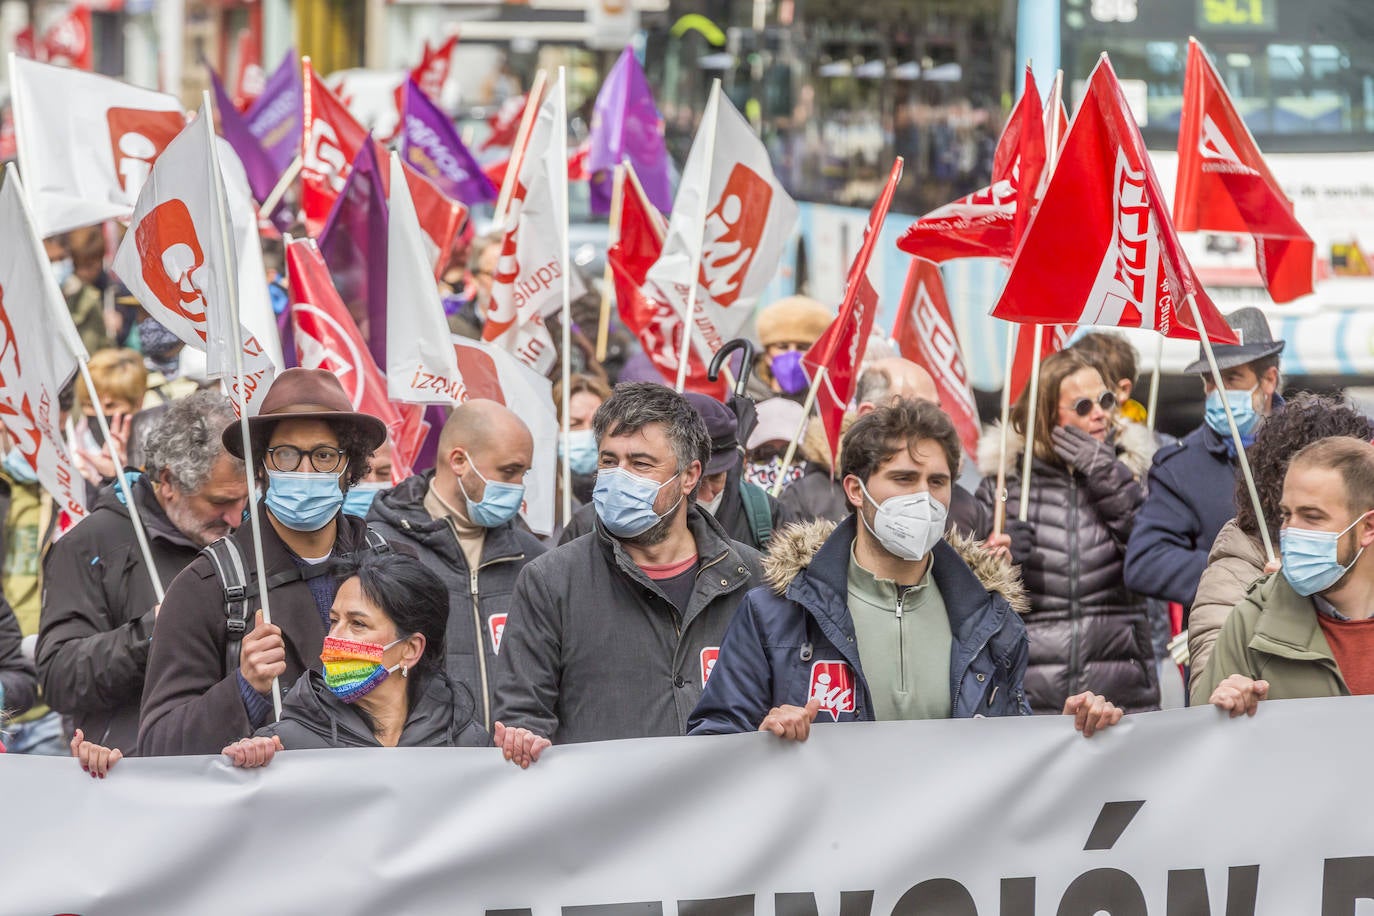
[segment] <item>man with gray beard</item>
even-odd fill
[[[71,717],[89,740],[130,753],[136,750],[140,701],[157,607],[152,582],[136,540],[122,492],[113,482],[99,492],[89,516],[53,545],[43,563],[44,580],[37,660],[43,695],[49,706]],[[127,472],[161,582],[166,588],[203,547],[232,531],[241,521],[248,500],[243,463],[225,452],[220,433],[236,417],[228,400],[215,392],[203,391],[171,404],[148,435],[144,447],[146,473]]]

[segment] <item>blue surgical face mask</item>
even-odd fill
[[[16,484],[33,484],[38,482],[38,476],[20,450],[16,447],[11,449],[3,456],[3,469]]]
[[[677,478],[678,474],[662,483],[635,475],[624,469],[617,467],[598,470],[593,496],[593,502],[597,516],[612,535],[619,538],[631,538],[643,533],[653,527],[663,517],[654,511],[654,503],[661,488]]]
[[[1367,516],[1369,511],[1358,516],[1346,529],[1339,532],[1329,532],[1290,527],[1283,528],[1280,533],[1280,545],[1282,557],[1282,572],[1295,592],[1306,597],[1325,591],[1335,585],[1349,570],[1364,552],[1362,546],[1348,565],[1341,565],[1338,559],[1339,539]]]
[[[63,286],[66,282],[74,273],[74,265],[71,257],[67,257],[59,260],[50,262],[50,266],[55,280],[59,287]]]
[[[385,483],[359,483],[351,487],[345,495],[342,506],[342,512],[360,518],[366,518],[372,503],[378,493],[389,488]]]
[[[803,352],[795,350],[790,350],[770,358],[770,369],[775,379],[784,393],[789,394],[796,394],[807,389],[809,383],[802,365]]]
[[[294,531],[309,532],[320,530],[338,513],[344,501],[344,496],[337,473],[299,472],[287,472],[268,470],[269,481],[265,501],[273,516],[284,525]]]
[[[1249,437],[1259,424],[1260,416],[1254,407],[1253,398],[1255,392],[1260,389],[1257,387],[1248,391],[1224,390],[1224,396],[1229,404],[1241,437]],[[1213,389],[1206,399],[1205,418],[1206,424],[1219,435],[1227,438],[1231,435],[1222,398],[1224,389]]]
[[[571,471],[576,474],[583,475],[591,474],[596,468],[598,457],[598,449],[593,431],[588,429],[570,431],[568,438],[568,454]],[[559,447],[559,455],[563,455],[563,444],[560,438]]]
[[[459,477],[458,482],[466,500],[469,519],[482,527],[490,528],[500,526],[515,516],[523,503],[525,488],[523,484],[513,484],[487,480],[469,459],[470,467],[484,483],[483,498],[479,501],[472,500]]]

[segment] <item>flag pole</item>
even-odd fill
[[[1010,324],[1008,334],[1004,370],[1004,381],[1001,396],[1000,443],[999,460],[996,484],[993,537],[1001,536],[1005,519],[1007,498],[1006,479],[1008,463],[1008,446],[1011,400],[1010,393],[1017,336],[1020,332],[1022,325]]]
[[[298,153],[261,205],[258,214],[260,219],[270,219],[273,213],[284,197],[287,191],[301,172],[302,166],[302,158]]]
[[[504,224],[506,215],[526,150],[525,148],[539,108],[547,79],[545,71],[541,69],[536,74],[526,99],[526,103],[508,162],[493,215],[493,224],[499,228]]]
[[[1225,388],[1220,370],[1194,294],[1190,293],[1187,298],[1205,357],[1211,373],[1213,382],[1219,392],[1223,392],[1221,399],[1236,451],[1240,469],[1250,497],[1268,562],[1272,563],[1276,558],[1260,498],[1255,484],[1243,441],[1228,400],[1224,394]]]
[[[250,427],[244,385],[243,347],[236,272],[227,268],[236,263],[231,246],[227,199],[213,129],[212,103],[209,91],[204,91],[203,97],[208,123],[211,175],[217,210],[222,249],[221,254],[229,295],[230,324],[236,383],[234,387],[238,410],[248,497],[248,507],[254,547],[254,557],[263,623],[271,626],[271,618],[256,481],[253,471]],[[275,720],[280,722],[282,703],[280,679],[274,676],[271,689]]]
[[[770,492],[775,498],[781,493],[786,477],[795,457],[799,442],[803,435],[815,403],[819,387],[827,374],[827,368],[823,365],[818,367],[817,374],[810,387],[806,398],[803,404],[802,418],[790,442],[777,478]]]
[[[693,318],[696,306],[701,264],[704,252],[702,244],[695,244],[689,278],[689,288],[682,319],[682,341],[675,390],[680,393],[684,391],[692,341]],[[704,148],[707,164],[707,180],[701,194],[700,216],[695,225],[703,234],[710,203],[710,169],[714,159],[721,83],[717,77],[714,81],[702,127],[708,131]]]
[[[598,362],[604,362],[606,358],[608,341],[613,280],[613,270],[608,256],[603,271],[601,298],[601,306],[596,347],[596,358]],[[625,164],[616,164],[614,171],[611,208],[608,230],[608,249],[619,242],[621,215],[623,204],[625,177]]]
[[[560,253],[562,274],[561,335],[561,440],[562,444],[561,467],[562,484],[561,507],[563,523],[567,525],[572,515],[572,481],[570,459],[570,421],[571,353],[572,346],[571,329],[571,271],[568,234],[569,206],[568,178],[564,172],[561,179],[562,197],[561,204],[563,224],[561,228],[563,243]],[[558,73],[558,90],[561,95],[560,117],[555,119],[554,130],[560,162],[566,162],[567,156],[566,82],[564,67],[560,66]]]
[[[1164,342],[1164,336],[1160,335],[1158,341],[1151,378],[1151,389],[1148,401],[1146,422],[1148,430],[1152,433],[1156,430],[1156,417],[1161,379],[1162,362]]]

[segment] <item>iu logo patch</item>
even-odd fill
[[[504,614],[497,614],[488,618],[488,626],[493,648],[493,654],[499,654],[499,646],[502,638],[508,615]]]
[[[132,198],[138,194],[150,172],[154,161],[185,125],[184,117],[178,112],[111,107],[106,115],[115,172],[123,191]]]
[[[703,249],[698,281],[718,307],[729,307],[737,300],[765,228],[773,192],[771,185],[754,171],[738,163],[733,168],[717,203],[707,216],[703,241]]]
[[[702,687],[705,688],[708,680],[716,664],[719,654],[719,646],[714,647],[706,647],[702,649],[700,654],[701,676]]]
[[[172,198],[147,213],[135,230],[137,248],[141,255],[143,280],[162,305],[174,314],[191,322],[200,338],[206,340],[206,304],[204,295],[192,274],[205,264],[204,252],[198,237],[193,219],[185,203],[177,198]]]
[[[815,661],[811,670],[808,700],[815,699],[819,701],[821,711],[829,712],[834,721],[838,721],[841,713],[854,713],[856,709],[854,680],[852,670],[848,664],[842,661]]]

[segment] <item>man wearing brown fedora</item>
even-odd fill
[[[265,625],[261,616],[251,525],[244,524],[226,541],[206,549],[169,586],[154,629],[141,708],[139,750],[142,755],[218,754],[225,746],[252,733],[272,718],[270,691],[273,678],[280,678],[283,694],[306,670],[318,666],[337,582],[332,561],[379,544],[361,520],[340,512],[346,490],[368,472],[368,456],[386,439],[386,427],[378,418],[355,411],[337,379],[330,371],[293,368],[278,376],[265,396],[260,413],[249,420],[250,447],[245,451],[239,421],[226,426],[221,437],[228,452],[251,462],[261,496],[263,550],[272,625]],[[243,601],[233,589],[236,565],[242,571]]]

